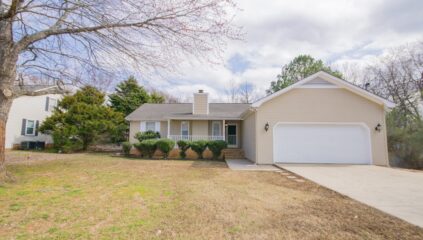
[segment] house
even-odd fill
[[[193,103],[173,104],[144,104],[125,118],[130,122],[130,141],[135,142],[134,135],[140,131],[152,130],[160,132],[162,138],[195,140],[200,139],[221,139],[227,141],[229,147],[243,150],[245,157],[258,164],[289,163],[327,163],[388,165],[387,137],[385,123],[385,112],[396,105],[391,102],[345,81],[324,72],[318,72],[286,88],[265,97],[251,104],[213,103],[208,103],[208,94],[202,91],[195,93]]]
[[[5,145],[6,149],[33,148],[42,148],[53,143],[51,136],[42,134],[38,132],[39,125],[41,124],[44,119],[51,115],[52,111],[57,104],[58,100],[63,96],[59,94],[45,94],[47,95],[33,96],[21,96],[13,100],[6,125]],[[33,92],[41,92],[50,88],[54,88],[58,86],[44,85],[29,85],[23,87]]]

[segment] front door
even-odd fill
[[[235,124],[228,124],[226,134],[227,134],[226,139],[227,139],[228,147],[234,148],[238,147],[237,130],[237,125]]]

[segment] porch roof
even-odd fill
[[[144,104],[126,117],[126,120],[131,121],[154,120],[156,121],[161,120],[175,119],[176,120],[237,120],[241,119],[242,114],[250,107],[250,104],[232,103],[209,103],[209,114],[203,115],[192,114],[192,103],[180,103],[178,104]]]

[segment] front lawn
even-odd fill
[[[0,239],[265,239],[423,239],[423,229],[414,226],[307,181],[300,183],[274,172],[237,172],[229,170],[223,162],[201,161],[132,160],[97,154],[84,154],[66,155],[18,152],[8,152],[9,163],[8,168],[17,181],[0,187]]]

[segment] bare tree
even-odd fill
[[[251,85],[246,81],[240,85],[239,88],[240,102],[243,103],[251,103],[252,101],[252,85]]]
[[[94,69],[98,71],[112,72],[120,68],[131,68],[142,70],[172,69],[180,61],[190,56],[209,61],[223,50],[228,39],[240,39],[240,29],[232,24],[232,14],[236,8],[232,0],[68,0],[0,0],[0,166],[0,171],[4,174],[4,152],[5,130],[8,114],[13,98],[25,93],[21,91],[14,91],[13,85],[18,72],[44,75],[64,82],[89,81],[83,73]]]
[[[397,107],[401,113],[405,116],[420,118],[418,106],[418,101],[420,101],[423,88],[423,43],[408,45],[392,49],[388,55],[382,58],[374,65],[369,67],[366,72],[366,79],[364,80],[370,84],[369,90],[379,95],[393,100],[397,105]]]
[[[155,88],[151,88],[150,87],[149,92],[155,94],[164,98],[164,103],[180,103],[181,101],[181,99],[167,92],[159,90]]]
[[[253,94],[253,85],[249,84],[247,80],[241,83],[237,84],[233,78],[229,82],[227,87],[225,91],[228,99],[228,102],[235,103],[251,103],[254,97]]]
[[[236,80],[232,78],[228,83],[227,89],[225,91],[228,98],[228,102],[230,102],[235,103],[239,101],[238,97],[239,90],[237,85],[235,81]]]
[[[363,82],[366,70],[366,67],[361,67],[358,63],[350,62],[346,62],[338,65],[333,67],[342,73],[343,79],[344,79],[356,85],[364,85],[365,83]]]

